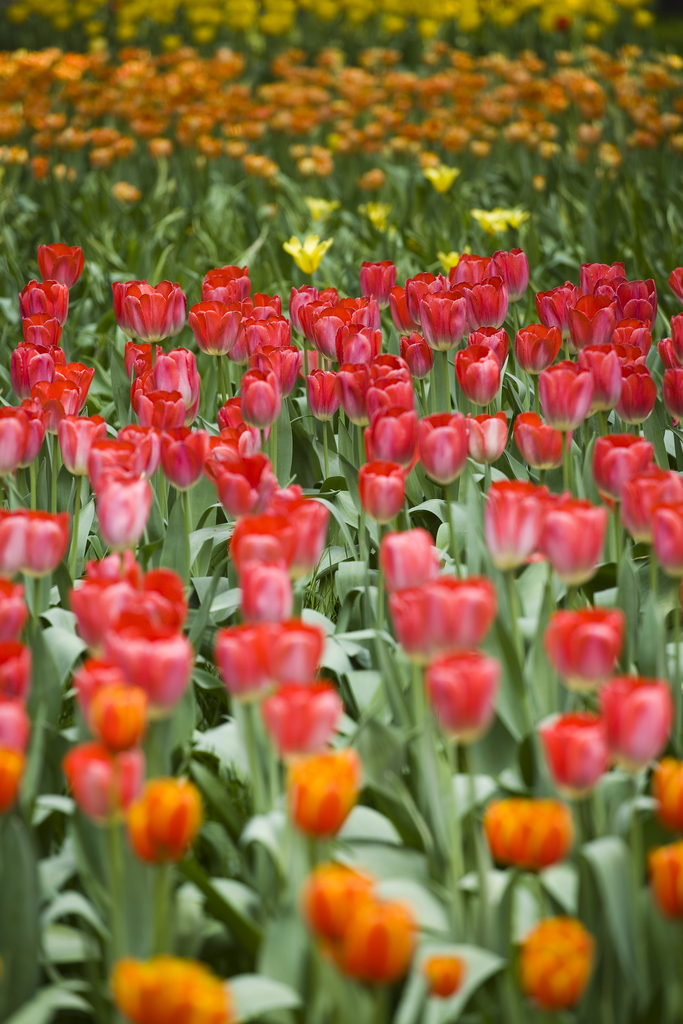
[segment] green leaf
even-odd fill
[[[55,985],[42,988],[39,993],[19,1010],[6,1020],[5,1024],[48,1024],[57,1012],[71,1010],[77,1012],[88,1013],[92,1012],[90,1006],[81,996],[63,987]]]
[[[252,974],[243,974],[231,978],[229,984],[230,992],[236,1003],[237,1022],[252,1020],[272,1011],[299,1009],[303,1004],[297,992],[288,985],[262,975]]]
[[[255,956],[261,941],[262,930],[250,914],[245,912],[244,892],[238,893],[234,886],[241,886],[241,883],[232,882],[232,889],[223,884],[232,880],[217,880],[209,877],[200,865],[193,859],[186,859],[178,865],[180,872],[198,887],[205,896],[207,911],[228,926],[240,944],[250,956]],[[217,886],[216,881],[222,882],[222,889]]]
[[[57,681],[60,687],[64,684],[76,661],[86,649],[86,645],[82,639],[73,632],[56,626],[51,626],[43,631],[43,639],[49,649],[57,671]]]
[[[637,579],[634,569],[629,548],[624,552],[618,567],[616,604],[624,613],[626,618],[622,664],[623,668],[628,671],[633,661],[635,642],[638,630],[638,621],[639,599]]]
[[[428,1016],[424,1019],[431,1024],[455,1024],[460,1018],[471,997],[486,981],[505,967],[505,960],[490,951],[469,945],[443,944],[428,942],[421,945],[415,958],[410,978],[406,986],[394,1019],[394,1024],[412,1024],[419,1019],[417,1008],[428,1002]],[[455,956],[464,961],[466,968],[462,985],[455,994],[447,998],[429,998],[423,968],[425,960],[432,956]]]
[[[182,495],[178,491],[169,515],[168,527],[161,554],[161,566],[176,571],[186,581],[189,575],[189,567],[187,563],[183,501]]]
[[[39,933],[38,910],[39,884],[36,860],[32,840],[24,823],[17,816],[9,815],[0,824],[0,956],[3,966],[3,975],[0,984],[0,1019],[5,1019],[34,995],[38,982],[39,954]]]
[[[664,636],[662,618],[654,594],[649,593],[646,599],[641,623],[637,634],[636,655],[638,668],[641,675],[652,678],[661,678],[664,674]]]
[[[130,395],[131,384],[126,372],[123,358],[115,346],[110,345],[110,365],[112,392],[116,410],[118,426],[121,427],[128,423],[129,417]]]
[[[293,444],[288,401],[283,401],[281,411],[275,426],[277,441],[277,460],[276,473],[280,487],[286,487],[290,479],[292,460]]]
[[[213,811],[221,820],[234,840],[238,840],[242,827],[242,823],[240,815],[230,800],[226,791],[214,774],[196,760],[191,760],[189,766],[189,771]]]

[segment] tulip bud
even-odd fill
[[[532,1001],[546,1011],[560,1011],[574,1006],[581,999],[589,981],[593,965],[595,944],[592,937],[578,920],[567,917],[543,919],[525,938],[521,947],[519,970],[521,991]]]
[[[562,498],[558,503],[547,508],[543,517],[540,548],[559,577],[569,586],[579,586],[591,578],[595,573],[602,554],[608,514],[605,507],[595,507],[586,501]]]
[[[39,313],[22,319],[22,329],[24,341],[38,349],[43,351],[56,349],[59,345],[62,334],[62,326],[56,318],[44,313]]]
[[[67,317],[69,301],[69,290],[67,286],[56,280],[45,280],[41,283],[31,279],[25,286],[19,294],[19,300],[20,314],[22,319],[38,314],[45,314],[51,318],[57,319],[60,325],[63,326]]]
[[[388,533],[382,538],[379,556],[385,587],[390,594],[403,589],[417,587],[438,576],[440,560],[438,551],[429,533],[420,527],[402,532]]]
[[[544,492],[533,484],[520,481],[506,481],[492,484],[488,492],[484,515],[484,529],[486,542],[494,565],[503,571],[508,571],[525,563],[536,551],[539,545],[544,511],[543,502]]]
[[[119,552],[135,546],[143,535],[152,505],[152,491],[148,480],[113,481],[104,487],[97,495],[97,514],[102,537],[106,544]]]
[[[172,393],[179,392],[182,398],[185,411],[184,422],[179,424],[170,424],[171,428],[175,426],[189,426],[197,417],[200,399],[200,379],[194,354],[185,349],[180,348],[158,356],[152,372],[154,387],[157,391]],[[142,425],[155,425],[162,429],[163,425],[146,423]]]
[[[447,486],[461,474],[466,465],[468,444],[466,420],[461,413],[444,413],[423,417],[418,424],[418,444],[420,460],[427,475],[443,486]]]
[[[212,356],[221,356],[226,355],[231,351],[235,344],[242,317],[241,308],[237,305],[228,306],[216,301],[206,301],[194,305],[189,312],[188,322],[200,350]]]
[[[290,816],[298,828],[307,835],[319,837],[336,835],[356,802],[361,784],[361,762],[355,750],[347,748],[342,750],[305,756],[291,763],[288,770],[287,785],[287,799]]]
[[[370,984],[392,984],[407,973],[414,952],[416,924],[410,911],[400,903],[371,900],[360,902],[351,917],[336,960],[341,970],[347,975]]]
[[[165,955],[155,957],[145,962],[129,959],[120,959],[113,966],[111,986],[116,1007],[125,1018],[135,1024],[159,1024],[172,1021],[182,1024],[189,1023],[191,1014],[193,1024],[227,1024],[236,1019],[237,1014],[228,985],[209,971],[202,963]]]
[[[664,373],[662,391],[662,397],[665,407],[674,421],[676,423],[683,418],[683,368],[674,368],[666,369]]]
[[[62,243],[54,243],[49,245],[39,245],[37,254],[39,269],[43,280],[53,280],[69,288],[73,287],[80,277],[83,271],[85,261],[82,249],[77,246],[69,246]]]
[[[252,426],[259,428],[269,427],[278,419],[281,409],[281,397],[278,382],[273,372],[265,373],[258,370],[250,370],[242,376],[241,393],[241,411],[245,422]]]
[[[576,304],[568,309],[568,319],[571,341],[576,349],[580,350],[589,346],[606,344],[611,341],[616,324],[615,305],[607,296],[584,295],[577,300]]]
[[[558,354],[562,343],[562,334],[558,326],[545,326],[541,324],[532,324],[517,332],[515,339],[515,356],[521,368],[528,373],[536,375],[548,368],[554,361]]]
[[[373,296],[381,309],[385,308],[389,305],[390,293],[395,286],[397,271],[392,261],[385,260],[377,263],[366,261],[361,264],[360,279],[361,295],[366,296]]]
[[[208,434],[202,430],[193,431],[186,426],[170,431],[161,434],[161,462],[164,474],[171,484],[179,490],[188,490],[198,483],[204,473],[204,463],[209,451],[209,441]]]
[[[606,732],[607,743],[612,757],[627,771],[637,771],[660,755],[667,742],[673,722],[674,711],[669,684],[665,681],[623,676],[611,680],[601,687],[599,697],[602,717]]]
[[[664,570],[669,575],[675,577],[683,577],[683,505],[679,504],[673,505],[663,504],[654,507],[652,513],[652,542],[654,554]]]
[[[367,368],[364,364],[343,364],[336,375],[335,387],[342,408],[353,424],[363,426],[369,424],[369,418],[366,406],[366,399],[370,381]]]
[[[0,751],[13,751],[23,755],[27,747],[31,728],[31,721],[21,701],[9,699],[0,701]]]
[[[516,417],[513,431],[514,439],[522,457],[531,467],[544,470],[561,465],[563,436],[561,431],[556,430],[543,422],[540,416],[534,413],[523,413]],[[567,437],[567,444],[571,444],[571,433]]]
[[[106,424],[103,418],[99,416],[94,416],[90,418],[79,416],[65,416],[59,423],[57,435],[63,462],[69,472],[77,476],[88,475],[88,460],[92,444],[96,441],[106,439]]]
[[[5,813],[11,809],[15,802],[19,791],[19,787],[25,764],[24,754],[12,749],[0,749],[0,813]]]
[[[313,416],[324,422],[332,418],[340,405],[340,399],[335,387],[336,373],[315,368],[306,378],[308,403]]]
[[[428,667],[425,679],[428,696],[442,729],[457,742],[468,744],[481,737],[491,725],[495,710],[494,705],[500,682],[501,669],[499,661],[475,651],[464,651],[433,662]]]
[[[408,364],[412,376],[417,379],[423,379],[429,374],[434,362],[433,350],[426,343],[421,335],[414,331],[407,337],[400,337],[400,348],[401,356]]]
[[[679,919],[683,917],[683,896],[681,892],[680,878],[683,872],[683,842],[679,842],[660,847],[649,853],[648,862],[654,897],[660,910],[669,917]]]
[[[114,754],[99,744],[92,742],[75,747],[64,757],[63,770],[76,802],[81,810],[98,824],[105,824],[119,817],[130,805],[142,788],[145,768],[145,759],[142,751],[137,748]]]
[[[412,317],[408,309],[406,289],[399,287],[393,287],[390,292],[389,299],[389,304],[392,320],[397,332],[415,331],[420,327],[419,322]]]
[[[485,406],[491,402],[500,388],[500,364],[492,351],[484,346],[473,345],[457,353],[455,361],[456,376],[466,398],[475,404]]]
[[[504,328],[484,327],[470,333],[467,340],[468,347],[478,345],[489,349],[495,356],[502,368],[508,356],[509,344],[509,339],[507,333]]]
[[[558,716],[538,728],[551,775],[556,786],[562,795],[571,799],[582,799],[590,793],[608,767],[608,753],[603,724],[597,715],[586,713],[574,713]]]
[[[611,341],[612,345],[626,345],[637,348],[643,356],[648,356],[652,343],[652,335],[649,323],[643,320],[633,319],[622,319],[616,325]],[[675,341],[677,333],[676,316],[671,321],[672,332]]]
[[[27,609],[24,599],[24,587],[20,584],[14,584],[10,580],[0,578],[0,643],[16,640],[23,628],[27,617]]]
[[[645,421],[650,415],[654,407],[657,395],[657,387],[647,367],[642,365],[623,365],[622,370],[622,383],[620,399],[616,407],[617,413],[623,422],[630,424],[639,424]],[[665,378],[667,373],[672,371],[665,371]]]
[[[105,650],[107,658],[118,666],[127,682],[144,690],[149,700],[150,712],[160,717],[171,713],[184,693],[189,683],[193,666],[193,650],[186,636],[175,631],[174,627],[150,623],[147,618],[128,624],[124,614],[115,627],[108,631],[105,637]]]
[[[651,278],[645,281],[627,281],[619,284],[616,290],[618,319],[637,319],[653,325],[657,312],[657,296],[655,284]]]
[[[359,497],[366,513],[378,523],[388,523],[397,516],[403,505],[405,494],[405,479],[403,471],[397,463],[386,461],[372,461],[361,466],[358,476]]]
[[[309,683],[317,674],[323,655],[325,640],[324,635],[318,627],[304,623],[299,618],[267,626],[267,636],[264,641],[263,654],[267,677],[280,683],[293,684]]]
[[[117,683],[113,683],[100,688],[94,696],[90,706],[88,721],[93,732],[108,749],[114,752],[128,749],[138,743],[144,734],[147,717],[147,694],[140,688]]]
[[[261,453],[257,453],[250,456],[232,455],[224,461],[215,451],[212,458],[207,459],[206,472],[216,485],[219,500],[228,513],[235,518],[252,513],[258,513],[265,509],[278,486],[278,482],[268,457]]]
[[[159,864],[179,861],[187,852],[194,841],[203,818],[201,797],[196,787],[186,779],[156,778],[147,782],[142,793],[130,806],[127,817],[129,838],[133,849],[137,856],[144,861]]]
[[[308,926],[318,938],[328,942],[335,943],[342,940],[348,929],[351,918],[358,908],[373,897],[373,883],[371,879],[345,866],[335,863],[326,863],[316,866],[304,883],[301,895],[301,903],[303,915]]]
[[[327,745],[343,710],[343,703],[332,686],[322,684],[281,685],[276,692],[263,701],[262,713],[265,726],[282,758],[297,754],[308,754],[324,749]]]
[[[606,437],[597,437],[593,453],[593,474],[596,486],[601,496],[616,501],[620,501],[624,485],[632,478],[645,470],[653,460],[653,447],[650,442],[630,434],[612,434]]]
[[[394,407],[378,411],[371,421],[371,425],[365,429],[364,438],[368,462],[381,461],[396,463],[407,471],[413,465],[417,441],[417,415],[413,410],[409,411]]]
[[[505,412],[500,412],[494,415],[482,414],[473,417],[469,414],[466,421],[468,440],[468,454],[476,462],[489,464],[498,460],[504,451],[507,441],[508,434],[507,427],[507,417]]]
[[[186,312],[186,298],[179,285],[164,281],[152,288],[147,282],[130,282],[125,289],[122,305],[122,311],[125,323],[129,325],[130,335],[152,344],[178,334],[184,325]]]
[[[564,432],[576,429],[589,414],[593,392],[592,376],[589,372],[579,370],[578,366],[567,359],[542,372],[539,378],[539,395],[544,416],[551,426]]]
[[[629,480],[623,485],[621,495],[621,515],[624,526],[636,541],[651,544],[653,512],[657,505],[672,505],[683,504],[683,480],[678,473],[662,470],[655,465],[649,465],[646,470]]]
[[[10,512],[0,508],[0,575],[12,576],[19,571],[33,577],[47,576],[55,570],[63,558],[68,546],[70,530],[70,518],[68,513],[52,514],[46,512],[18,510]]]
[[[484,828],[489,847],[494,860],[503,865],[510,865],[523,870],[538,871],[564,859],[571,849],[574,837],[574,829],[572,815],[567,806],[557,800],[513,798],[495,801],[487,806],[484,816]]]
[[[621,395],[621,368],[617,353],[610,345],[584,347],[579,353],[578,360],[579,371],[589,371],[593,382],[593,392],[590,409],[591,414],[600,411],[606,411],[615,407]]]
[[[493,326],[497,329],[501,327],[507,315],[509,299],[507,286],[501,277],[487,277],[479,283],[466,287],[464,291],[467,303],[467,319],[472,330],[476,330],[481,327]]]
[[[652,779],[652,792],[657,804],[657,818],[663,826],[677,832],[683,831],[683,763],[667,757],[657,764]]]
[[[398,591],[390,595],[389,605],[395,632],[408,657],[421,664],[434,655],[475,648],[483,641],[495,618],[497,610],[496,591],[491,581],[482,577],[471,577],[461,580],[448,576],[441,576],[418,587]]]
[[[467,329],[467,300],[459,291],[440,293],[426,293],[419,304],[419,317],[423,336],[430,348],[439,351],[448,351],[459,344]]]
[[[602,609],[593,608],[576,611],[568,610],[557,611],[553,614],[544,634],[544,645],[549,661],[564,683],[569,689],[581,692],[595,689],[605,682],[613,673],[622,649],[625,625],[625,615],[618,609]]]
[[[221,677],[226,688],[232,697],[238,700],[248,700],[256,698],[271,686],[274,678],[269,672],[266,657],[270,634],[267,626],[259,624],[234,627],[220,630],[216,636],[214,657]]]
[[[240,582],[242,590],[242,599],[241,606],[244,619],[248,622],[277,622],[290,618],[293,606],[293,594],[291,581],[287,569],[281,565],[252,562],[246,564],[240,571]]]
[[[206,274],[202,284],[202,301],[209,301],[213,300],[225,303],[240,302],[247,298],[250,294],[251,290],[248,267],[240,267],[228,265],[221,268],[212,269]]]
[[[490,274],[500,276],[508,287],[509,301],[514,302],[521,300],[526,292],[529,280],[529,266],[526,254],[520,248],[515,248],[509,251],[497,251],[491,259]]]
[[[540,292],[536,294],[535,299],[537,313],[542,324],[547,327],[557,327],[561,332],[563,339],[568,338],[570,333],[568,312],[571,307],[575,305],[579,297],[579,289],[570,282],[565,282],[565,284],[547,292]]]

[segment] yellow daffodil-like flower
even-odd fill
[[[331,201],[321,198],[306,196],[304,200],[314,221],[324,221],[336,210],[340,207],[341,203],[337,200]]]
[[[423,173],[433,186],[438,193],[444,194],[450,190],[456,178],[460,173],[460,169],[443,164],[440,164],[434,167],[428,167],[424,168]]]
[[[474,209],[470,210],[470,214],[479,224],[486,233],[492,235],[504,232],[509,227],[516,229],[529,218],[529,212],[522,210],[496,207],[492,210]]]
[[[386,232],[388,225],[388,216],[391,210],[391,204],[378,202],[369,202],[358,207],[358,212],[367,217],[373,226],[378,232],[382,233]]]
[[[438,250],[437,255],[443,269],[444,274],[448,274],[450,270],[458,265],[462,254],[455,251],[451,251],[447,253]],[[466,246],[462,253],[469,253],[471,252],[470,246]]]
[[[292,256],[297,266],[306,274],[313,274],[318,267],[323,257],[333,243],[333,239],[329,238],[321,242],[318,235],[308,235],[303,242],[295,236],[291,237],[288,242],[283,243],[283,249]]]

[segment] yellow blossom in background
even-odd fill
[[[332,201],[321,198],[306,196],[304,200],[314,221],[321,221],[325,220],[336,210],[340,207],[341,203],[337,200]]]
[[[447,253],[440,251],[437,252],[437,256],[443,269],[444,274],[448,274],[450,270],[457,266],[462,254],[468,254],[472,251],[469,246],[466,246],[462,253],[451,251]]]
[[[292,256],[297,266],[306,274],[314,274],[322,259],[333,243],[333,239],[329,238],[321,242],[318,235],[308,235],[303,242],[296,236],[292,236],[288,242],[283,243],[283,249]]]
[[[367,217],[373,226],[378,232],[382,233],[386,232],[388,225],[388,216],[391,210],[391,204],[378,202],[369,202],[358,207],[358,212]]]
[[[433,186],[438,193],[443,194],[449,191],[453,183],[460,173],[460,169],[440,163],[437,166],[424,168],[423,173]]]
[[[522,210],[496,207],[492,210],[474,209],[470,210],[470,214],[479,224],[486,233],[492,235],[504,232],[509,227],[516,229],[529,218],[529,212]]]

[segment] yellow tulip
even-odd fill
[[[529,212],[522,210],[496,207],[492,210],[474,209],[470,210],[470,214],[480,225],[485,232],[492,235],[504,232],[509,227],[516,229],[529,218]]]
[[[313,274],[318,267],[323,257],[333,243],[333,239],[329,238],[321,242],[318,235],[308,235],[303,242],[295,236],[291,237],[288,242],[283,243],[283,249],[292,256],[297,266],[306,274]]]
[[[437,166],[424,168],[423,173],[433,186],[438,193],[444,194],[450,190],[456,178],[460,173],[460,169],[443,164],[438,164]]]
[[[367,217],[378,232],[382,233],[386,232],[388,225],[388,216],[391,210],[391,204],[387,203],[373,202],[359,205],[358,212]]]
[[[443,269],[444,274],[448,274],[450,270],[458,265],[462,254],[455,251],[451,251],[447,253],[438,250],[437,255]],[[462,253],[470,253],[471,251],[469,246],[466,246]]]
[[[321,221],[325,220],[336,210],[340,207],[340,202],[336,200],[331,201],[321,198],[306,196],[304,200],[314,221]]]

